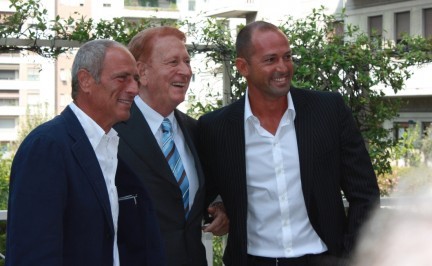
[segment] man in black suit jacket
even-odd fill
[[[342,261],[339,257],[346,255],[350,252],[355,242],[359,228],[365,220],[369,211],[379,200],[379,191],[375,175],[364,142],[349,110],[339,94],[297,89],[290,86],[293,73],[293,65],[288,37],[274,25],[264,22],[255,22],[245,26],[239,33],[236,44],[237,55],[236,68],[246,78],[248,86],[245,97],[224,108],[202,116],[198,121],[200,156],[211,193],[220,193],[230,222],[229,234],[223,262],[228,266],[257,265],[336,265]],[[346,216],[341,189],[350,205]]]
[[[184,100],[192,74],[189,55],[186,49],[184,33],[173,27],[157,27],[147,29],[137,34],[131,41],[128,46],[137,61],[141,84],[139,94],[135,99],[131,109],[130,119],[115,126],[120,135],[119,156],[140,179],[141,185],[147,189],[154,203],[167,254],[168,266],[193,265],[200,266],[207,265],[206,254],[201,238],[204,204],[205,200],[204,177],[201,166],[195,146],[196,136],[196,121],[175,108]],[[184,166],[189,183],[189,210],[185,212],[181,191],[174,175],[161,149],[162,143],[162,133],[161,124],[164,118],[168,118],[173,126],[174,141]],[[226,233],[227,222],[225,213],[214,207],[209,210],[215,218],[214,222],[204,230],[218,234]],[[119,180],[125,175],[119,171],[117,178]]]
[[[105,40],[95,40],[82,45],[75,57],[72,69],[72,94],[73,102],[58,116],[33,130],[21,144],[15,156],[11,170],[10,191],[8,210],[6,264],[11,266],[32,265],[56,266],[60,265],[117,266],[126,259],[130,259],[132,253],[122,247],[118,250],[117,239],[128,242],[131,235],[127,232],[128,228],[119,228],[117,221],[140,222],[130,217],[133,213],[129,209],[119,206],[117,190],[114,181],[117,163],[118,135],[111,127],[116,123],[129,118],[131,105],[138,90],[138,74],[135,60],[126,47],[113,41]],[[140,198],[135,207],[147,209],[145,220],[146,224],[140,223],[140,236],[154,242],[154,247],[139,246],[143,263],[126,265],[155,265],[164,260],[160,237],[157,233],[157,223],[149,201],[145,201],[145,191],[139,191]],[[119,184],[124,189],[121,193],[132,194],[125,185]],[[134,177],[130,174],[127,181],[132,182]]]

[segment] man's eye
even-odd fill
[[[117,76],[116,79],[120,81],[125,81],[127,78],[127,76]]]
[[[283,58],[286,60],[291,60],[292,56],[291,54],[287,55]]]

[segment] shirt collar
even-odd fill
[[[94,150],[95,150],[104,136],[105,135],[105,131],[90,117],[77,106],[73,102],[69,104],[69,106],[74,113],[78,119],[84,130]],[[112,127],[109,132],[106,135],[109,137],[113,137],[117,136],[117,133]]]
[[[159,130],[161,125],[164,118],[163,116],[153,109],[146,103],[137,95],[138,96],[135,96],[134,100],[137,106],[145,118],[153,134],[155,134]],[[169,119],[173,127],[173,131],[177,130],[176,129],[176,122],[174,114],[174,111],[169,114],[167,118]]]
[[[293,121],[295,118],[296,113],[295,110],[294,104],[290,92],[288,92],[287,97],[288,103],[288,107],[287,111],[283,117],[283,121],[281,122],[286,122]],[[245,105],[244,120],[245,122],[249,120],[254,120],[258,121],[257,117],[253,114],[251,109],[250,104],[248,97],[248,90],[247,88],[245,95]]]

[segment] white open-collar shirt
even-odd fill
[[[258,118],[252,114],[247,90],[245,101],[244,127],[245,125],[247,194],[248,198],[247,226],[248,254],[266,257],[297,257],[307,254],[316,254],[324,252],[327,248],[312,227],[306,209],[301,184],[299,159],[294,121],[296,114],[290,92],[288,96],[288,108],[282,118],[274,136],[261,126]]]
[[[113,250],[114,254],[113,255],[114,261],[113,266],[120,266],[117,242],[117,230],[119,209],[117,189],[115,185],[115,177],[118,161],[117,157],[119,140],[117,132],[113,128],[107,133],[92,119],[72,102],[69,106],[77,117],[85,132],[94,150],[104,177],[108,193],[112,216],[113,220],[115,237],[114,236]]]

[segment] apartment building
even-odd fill
[[[0,146],[1,146],[17,139],[19,126],[20,117],[24,119],[28,115],[38,112],[42,112],[48,114],[53,113],[55,88],[54,81],[51,77],[54,70],[53,60],[41,57],[29,52],[4,51],[0,53]],[[13,12],[9,6],[9,1],[4,0],[0,0],[0,16],[7,16]]]
[[[395,0],[350,0],[346,2],[347,18],[346,23],[357,25],[364,31],[370,34],[375,31],[386,39],[392,40],[399,43],[403,34],[409,34],[415,36],[421,36],[432,39],[432,1],[428,0],[411,0],[407,1]],[[399,92],[395,95],[392,89],[377,85],[377,89],[383,90],[388,98],[400,98],[404,103],[397,117],[391,121],[387,121],[384,126],[388,128],[394,128],[394,137],[399,138],[406,129],[418,125],[424,134],[426,127],[431,126],[432,118],[432,74],[432,64],[417,68],[412,68],[413,76],[406,82],[404,90]]]

